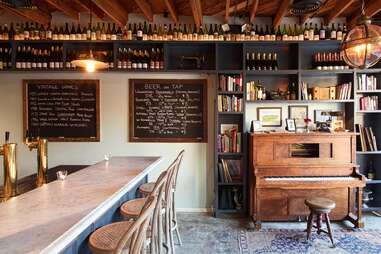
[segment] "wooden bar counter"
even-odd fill
[[[50,183],[0,204],[0,253],[86,253],[86,238],[96,228],[113,220],[120,204],[134,196],[137,187],[146,180],[148,173],[158,165],[161,160],[161,157],[113,157],[108,161],[103,161],[88,167],[70,175],[63,181],[58,180]]]

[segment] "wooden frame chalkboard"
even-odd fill
[[[23,80],[23,121],[24,139],[27,132],[34,137],[38,136],[46,138],[50,141],[57,142],[100,142],[100,113],[99,80],[72,80],[68,79],[54,80],[42,80],[34,79],[32,80]],[[33,101],[33,95],[35,101],[41,101],[49,98],[49,104],[44,104],[51,108],[44,112],[40,112],[40,104],[38,108],[31,106],[31,98]],[[77,118],[66,121],[58,117],[57,109],[61,115],[65,114],[67,109],[71,112],[82,112],[76,115]],[[41,126],[40,121],[44,121],[41,116],[51,109],[52,113],[46,126]],[[31,123],[31,112],[37,110],[38,118],[32,121],[38,121],[38,127],[33,127]],[[64,100],[73,102],[68,106],[64,108]],[[78,121],[77,127],[72,121]],[[76,97],[80,91],[81,93],[80,97]]]
[[[129,142],[135,142],[207,142],[207,83],[207,79],[129,79]],[[191,94],[186,95],[189,100],[185,101],[193,105],[189,108],[191,115],[186,112],[185,117],[189,121],[185,124],[178,118],[173,121],[182,126],[181,131],[177,130],[170,134],[167,131],[155,131],[151,129],[144,131],[138,130],[136,123],[143,119],[136,119],[138,113],[143,116],[149,108],[140,105],[140,113],[136,105],[139,104],[138,98],[143,99],[146,92],[153,94],[148,103],[152,103],[152,108],[159,108],[154,106],[160,105],[160,109],[168,106],[173,109],[175,108],[176,112],[170,110],[173,115],[178,117],[178,113],[176,103],[179,103],[177,96],[183,96],[191,90]],[[157,122],[153,125],[160,125],[160,120],[168,121],[166,116],[159,120],[156,112],[152,112],[156,117],[152,120]],[[165,99],[159,95],[159,90],[168,97]],[[153,100],[158,97],[163,98],[157,102]],[[164,129],[169,130],[169,125],[165,125]],[[163,112],[164,115],[169,112]],[[161,132],[165,134],[156,133]]]

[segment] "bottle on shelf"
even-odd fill
[[[370,160],[368,165],[367,172],[367,178],[370,180],[374,180],[375,178],[375,171],[374,169],[373,162],[374,161]]]

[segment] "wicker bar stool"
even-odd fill
[[[150,253],[161,253],[162,243],[162,234],[161,236],[162,228],[162,218],[163,200],[165,200],[165,191],[169,175],[168,170],[161,173],[156,182],[152,193],[151,194],[159,197],[157,205],[156,205],[150,230],[148,235],[150,247]],[[136,220],[141,212],[147,199],[148,198],[138,198],[126,202],[120,207],[120,211],[124,219],[129,220]]]
[[[182,243],[178,227],[177,217],[175,209],[175,193],[177,181],[178,174],[179,170],[185,150],[181,150],[176,159],[176,166],[175,170],[174,177],[172,192],[171,212],[172,216],[171,221],[171,232],[175,231],[176,233],[177,239],[180,246],[182,245]],[[150,183],[143,184],[139,187],[139,191],[144,197],[144,195],[148,195],[152,192],[154,184],[156,184],[154,182],[150,182]],[[171,245],[174,246],[174,243],[172,233],[170,235],[171,241]]]
[[[154,243],[155,247],[151,243],[151,253],[162,253],[163,239],[162,234],[163,230],[162,226],[163,219],[162,221],[163,214],[166,214],[168,209],[168,203],[171,196],[170,192],[173,180],[175,165],[175,160],[167,170],[163,172],[155,183],[152,193],[157,192],[157,184],[163,176],[164,172],[166,176],[166,180],[165,184],[162,189],[162,198],[160,203],[157,207],[161,206],[158,210],[158,218],[156,227],[152,229],[152,235],[156,237]],[[120,211],[123,217],[128,220],[130,219],[134,220],[140,212],[144,203],[146,198],[140,198],[132,200],[126,202],[120,207]],[[167,224],[169,224],[165,216],[164,225],[165,229],[167,229]],[[170,239],[166,235],[165,241],[168,243]],[[165,247],[169,250],[169,244],[166,244]]]
[[[329,213],[330,213],[332,209],[334,209],[336,205],[335,202],[329,199],[325,198],[317,197],[313,197],[315,198],[310,198],[306,200],[305,199],[305,204],[309,207],[310,211],[310,215],[308,216],[307,231],[307,241],[309,238],[313,227],[317,228],[317,233],[319,234],[323,232],[324,233],[328,234],[333,246],[335,246],[334,243],[332,230],[329,217]],[[323,215],[325,219],[328,232],[322,229],[321,230],[322,219]],[[313,225],[313,218],[315,214],[316,216],[316,225],[317,226]]]
[[[152,195],[147,198],[147,201],[144,206],[141,213],[136,221],[128,221],[118,222],[106,225],[98,229],[91,234],[89,240],[89,247],[92,253],[97,254],[118,254],[122,253],[137,254],[141,253],[144,246],[144,242],[146,238],[147,229],[152,218],[158,200],[157,196]]]

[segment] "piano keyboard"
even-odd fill
[[[300,177],[294,176],[296,177],[265,177],[265,180],[268,181],[347,181],[358,180],[358,178],[349,176],[327,176],[321,177],[323,176],[319,176],[313,177],[315,176],[308,177],[302,176],[304,177]]]

